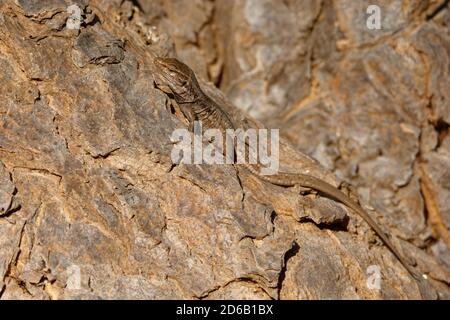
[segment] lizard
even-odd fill
[[[156,57],[152,62],[155,68],[154,73],[155,86],[174,99],[191,126],[194,121],[201,121],[204,126],[208,128],[217,128],[224,132],[228,129],[235,129],[235,125],[225,110],[206,94],[202,90],[196,77],[194,71],[182,62],[175,58]],[[388,236],[369,214],[356,202],[339,189],[328,183],[311,175],[296,173],[292,173],[282,172],[271,175],[262,175],[253,164],[243,163],[238,166],[242,166],[258,178],[274,185],[285,187],[294,187],[298,186],[314,190],[326,196],[342,203],[357,213],[372,228],[412,277],[418,281],[420,289],[424,283],[425,277],[414,269],[412,265],[407,260],[392,243]]]

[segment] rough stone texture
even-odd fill
[[[156,55],[177,54],[201,75],[223,89],[225,96],[211,83],[201,82],[206,92],[221,104],[238,120],[256,127],[263,126],[233,107],[232,103],[271,126],[282,130],[281,169],[310,173],[338,186],[340,181],[330,171],[354,184],[363,204],[375,208],[371,212],[408,256],[413,258],[443,299],[450,298],[450,262],[448,230],[450,226],[450,182],[449,12],[436,1],[378,1],[383,14],[383,30],[373,32],[364,27],[368,1],[282,1],[226,0],[110,1],[10,1],[0,1],[0,207],[0,299],[69,299],[73,298],[188,299],[331,299],[400,299],[421,298],[416,284],[385,246],[381,245],[364,221],[341,205],[328,199],[271,186],[229,166],[174,166],[170,160],[172,130],[185,127],[165,95],[153,86],[151,59]],[[84,21],[80,30],[67,29],[68,5],[78,3]],[[367,267],[378,265],[382,275],[381,290],[369,289]],[[316,226],[329,220],[345,221],[348,215],[348,225]],[[304,154],[311,155],[321,162],[321,166]]]

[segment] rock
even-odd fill
[[[408,257],[413,257],[442,298],[450,297],[450,275],[446,243],[432,244],[449,229],[447,168],[448,150],[448,38],[441,13],[412,27],[411,21],[428,15],[433,6],[412,2],[402,10],[397,0],[386,18],[389,28],[373,34],[362,27],[349,29],[363,18],[358,12],[364,5],[346,1],[285,1],[281,6],[272,1],[215,1],[68,1],[4,1],[0,2],[0,174],[0,299],[324,299],[335,298],[368,299],[421,298],[418,286],[384,245],[378,245],[369,227],[349,209],[320,195],[302,194],[297,189],[273,186],[231,166],[173,164],[170,157],[173,144],[170,138],[175,129],[187,127],[175,105],[153,85],[153,57],[176,53],[197,71],[203,89],[243,127],[262,127],[263,123],[251,118],[234,104],[281,131],[280,170],[312,174],[338,187],[341,181],[330,170],[356,185],[362,205],[375,207],[370,211]],[[82,20],[78,29],[70,29],[68,8],[71,4],[79,7]],[[367,283],[373,271],[381,272],[381,288],[370,288]],[[425,207],[439,217],[432,225],[424,216]],[[427,196],[422,196],[425,173],[427,178]],[[317,157],[326,168],[304,153]]]
[[[17,209],[17,205],[14,205],[14,196],[16,192],[16,188],[11,179],[11,174],[6,169],[2,162],[0,162],[0,216],[3,216],[16,209]]]

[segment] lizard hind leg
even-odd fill
[[[357,203],[359,203],[359,199],[357,191],[355,187],[349,183],[345,181],[342,181],[339,186],[340,191],[343,193],[354,202]]]
[[[292,190],[297,194],[303,195],[312,194],[317,195],[317,191],[313,189],[296,184],[296,185],[292,187]]]

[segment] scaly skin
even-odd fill
[[[236,129],[232,121],[225,111],[202,91],[193,71],[188,66],[174,58],[163,58],[159,57],[154,59],[155,71],[155,84],[160,89],[173,97],[191,124],[195,121],[201,121],[206,128],[218,128],[224,131],[227,129]],[[383,241],[410,274],[423,285],[425,280],[408,262],[400,253],[380,227],[360,205],[353,201],[346,195],[338,189],[324,181],[312,176],[303,174],[285,173],[280,173],[272,175],[261,175],[255,165],[245,164],[241,164],[248,170],[258,178],[275,185],[286,187],[300,186],[312,189],[317,191],[344,204],[353,210],[364,219]]]

